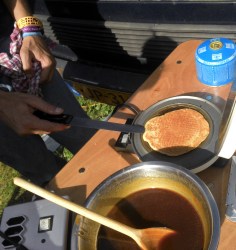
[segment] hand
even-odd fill
[[[69,128],[69,126],[63,124],[55,123],[40,119],[32,114],[36,109],[54,115],[63,113],[63,109],[54,106],[46,102],[40,98],[36,96],[22,93],[14,92],[6,92],[0,91],[0,119],[6,124],[13,129],[16,133],[20,135],[37,134],[48,134],[52,132],[62,131],[63,130]]]
[[[20,51],[20,55],[25,73],[31,75],[32,73],[32,64],[31,66],[32,60],[36,60],[40,62],[41,63],[42,71],[40,81],[40,83],[44,83],[50,81],[53,75],[55,69],[56,63],[55,59],[51,53],[50,52],[45,42],[42,37],[38,36],[28,36],[23,39],[22,46]]]

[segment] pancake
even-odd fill
[[[210,131],[209,124],[202,114],[195,110],[190,108],[183,108],[166,113],[163,115],[152,118],[146,122],[145,127],[145,131],[143,135],[143,140],[147,142],[152,149],[166,155],[171,156],[178,156],[186,153],[193,150],[199,146],[208,136]]]

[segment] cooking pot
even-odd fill
[[[214,104],[207,100],[203,98],[192,96],[178,96],[174,97],[168,98],[156,103],[145,110],[141,111],[135,117],[133,123],[144,126],[147,121],[154,117],[159,116],[171,111],[183,108],[190,108],[195,110],[201,113],[208,122],[210,128],[210,132],[206,140],[200,145],[195,149],[189,152],[182,155],[176,156],[168,156],[153,150],[143,139],[142,134],[130,134],[130,139],[133,151],[134,151],[141,161],[162,161],[174,163],[184,167],[190,170],[195,173],[202,171],[212,165],[219,157],[216,153],[216,144],[218,139],[219,133],[219,129],[222,117],[222,114],[218,108]]]
[[[89,209],[105,216],[113,209],[115,205],[125,198],[135,193],[149,189],[154,190],[155,188],[164,190],[173,191],[177,195],[184,197],[191,205],[199,216],[202,226],[204,247],[200,249],[216,250],[218,244],[220,232],[220,217],[216,203],[211,193],[205,183],[193,173],[187,169],[174,164],[158,161],[152,161],[148,162],[144,162],[129,166],[115,173],[106,179],[91,193],[86,202],[85,206]],[[71,250],[97,250],[97,242],[100,226],[99,224],[88,219],[78,216],[73,228]],[[168,205],[161,203],[154,208],[166,206],[167,218],[171,216],[181,224],[184,220],[189,221],[193,220],[193,217],[187,214],[183,211],[183,218],[178,214],[174,215],[176,211],[181,211],[182,208],[178,207],[177,202],[168,207]],[[155,216],[155,209],[148,214]],[[137,217],[137,221],[141,219],[142,214]],[[186,230],[191,231],[191,227]],[[102,248],[108,250],[110,248]],[[152,200],[155,200],[154,195]],[[137,212],[134,209],[134,214]],[[124,249],[130,249],[128,247]]]

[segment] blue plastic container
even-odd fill
[[[203,83],[207,85],[214,86],[221,86],[231,82],[236,79],[236,47],[234,42],[228,39],[224,38],[216,38],[207,40],[198,46],[195,55],[197,75],[198,79]]]

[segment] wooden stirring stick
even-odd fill
[[[50,201],[67,209],[83,216],[101,224],[112,229],[117,231],[130,237],[138,244],[141,249],[146,250],[158,249],[158,245],[163,237],[168,236],[171,234],[175,234],[175,231],[167,228],[156,228],[136,229],[125,225],[117,221],[108,218],[98,214],[77,204],[65,199],[38,186],[19,177],[14,177],[14,184],[27,190]]]

